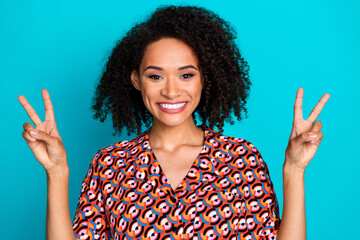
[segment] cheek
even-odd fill
[[[202,92],[202,85],[203,84],[199,83],[195,85],[194,85],[193,90],[194,96],[195,94],[198,98],[200,100]]]
[[[151,109],[154,107],[152,106],[151,105],[151,101],[154,101],[154,95],[153,91],[146,90],[142,89],[141,93],[143,102],[148,111],[152,112],[151,111]]]

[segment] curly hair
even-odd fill
[[[152,124],[152,116],[143,103],[141,93],[132,86],[130,79],[132,70],[138,70],[147,46],[151,43],[165,37],[174,38],[181,40],[191,47],[198,58],[204,84],[200,101],[192,115],[196,125],[195,114],[198,114],[203,124],[208,124],[211,128],[218,127],[220,134],[223,130],[224,120],[234,125],[231,114],[235,115],[239,122],[243,117],[243,111],[247,115],[247,110],[245,106],[251,84],[248,73],[249,69],[248,64],[241,55],[235,42],[236,32],[230,24],[213,12],[202,7],[190,6],[161,6],[143,22],[137,24],[128,31],[122,39],[117,42],[110,56],[94,95],[92,109],[95,110],[94,118],[104,122],[109,111],[112,115],[113,125],[115,129],[114,135],[126,127],[128,134],[136,132],[140,135],[143,122],[147,128]]]

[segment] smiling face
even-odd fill
[[[133,71],[131,75],[131,80],[135,88],[141,91],[142,96],[145,106],[153,117],[153,124],[162,124],[168,126],[179,126],[183,124],[193,124],[192,112],[193,113],[200,101],[202,88],[202,79],[197,57],[189,46],[180,40],[172,38],[163,38],[148,45],[139,68],[139,72]]]

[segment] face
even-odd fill
[[[148,45],[139,68],[139,72],[133,71],[131,75],[131,80],[135,88],[141,91],[142,97],[145,105],[153,117],[153,124],[162,124],[168,126],[180,126],[178,125],[193,123],[192,113],[196,108],[199,103],[201,97],[201,93],[203,85],[197,57],[189,46],[180,40],[172,38],[164,38]]]

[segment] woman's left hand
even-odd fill
[[[290,166],[297,171],[303,172],[307,166],[314,156],[322,140],[323,136],[323,132],[321,131],[322,123],[319,121],[314,122],[319,115],[322,109],[328,100],[330,96],[328,93],[324,94],[317,104],[313,109],[311,113],[307,119],[303,119],[302,108],[303,92],[305,91],[300,87],[297,92],[294,108],[294,115],[293,126],[288,145],[285,152],[285,165]]]

